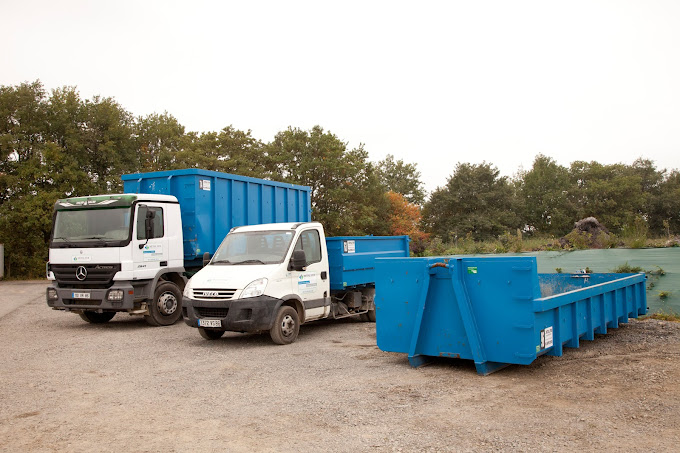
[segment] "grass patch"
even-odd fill
[[[676,322],[680,322],[680,314],[676,313],[670,313],[660,312],[658,313],[654,313],[641,317],[641,319],[652,319],[665,321]]]
[[[647,272],[642,267],[638,266],[631,266],[627,261],[626,263],[617,267],[612,270],[613,273],[634,273]]]

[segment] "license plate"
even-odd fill
[[[75,299],[90,299],[90,293],[78,292],[73,292],[72,294],[72,298]]]
[[[200,319],[199,318],[198,323],[200,327],[206,327],[221,328],[221,322],[220,320]]]

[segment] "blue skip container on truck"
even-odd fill
[[[212,254],[230,229],[237,226],[276,222],[303,222],[311,220],[311,188],[199,169],[178,170],[122,175],[125,194],[99,195],[62,199],[55,203],[46,277],[53,282],[47,289],[47,304],[54,309],[78,314],[87,322],[102,323],[110,320],[119,312],[145,316],[148,323],[154,325],[171,325],[181,318],[181,302],[188,275],[202,267],[205,254]]]
[[[536,257],[451,257],[444,258],[377,259],[376,278],[377,344],[382,351],[407,353],[410,364],[415,367],[430,361],[432,357],[447,357],[473,360],[479,374],[486,375],[510,364],[528,365],[541,355],[562,356],[564,347],[578,348],[582,339],[593,340],[596,334],[606,334],[607,330],[647,312],[645,274],[538,274]]]
[[[272,341],[278,344],[290,344],[296,340],[301,324],[319,319],[336,319],[353,316],[369,321],[375,321],[375,260],[379,257],[409,257],[409,236],[377,237],[371,236],[326,238],[321,224],[316,222],[304,222],[245,226],[232,229],[208,264],[191,278],[184,290],[183,305],[185,324],[197,328],[201,336],[209,340],[219,339],[226,331],[245,332],[269,332]]]

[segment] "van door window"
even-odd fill
[[[313,264],[321,261],[321,248],[319,232],[316,230],[309,230],[302,232],[295,246],[295,250],[302,250],[305,252],[307,265]]]

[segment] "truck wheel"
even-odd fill
[[[200,334],[204,339],[209,340],[216,340],[220,338],[224,335],[225,331],[221,330],[208,329],[202,328],[198,328]]]
[[[116,312],[107,312],[99,313],[91,311],[86,311],[78,315],[85,321],[90,323],[99,324],[105,323],[111,320],[115,316]]]
[[[154,298],[150,303],[148,308],[149,314],[145,316],[147,323],[154,326],[165,326],[172,325],[180,319],[182,311],[181,308],[181,302],[182,294],[178,287],[174,283],[166,281],[158,285],[154,293]]]
[[[296,310],[289,306],[282,306],[279,310],[273,326],[270,330],[270,335],[273,342],[277,344],[284,345],[289,344],[294,342],[298,336],[300,324],[298,315]]]

